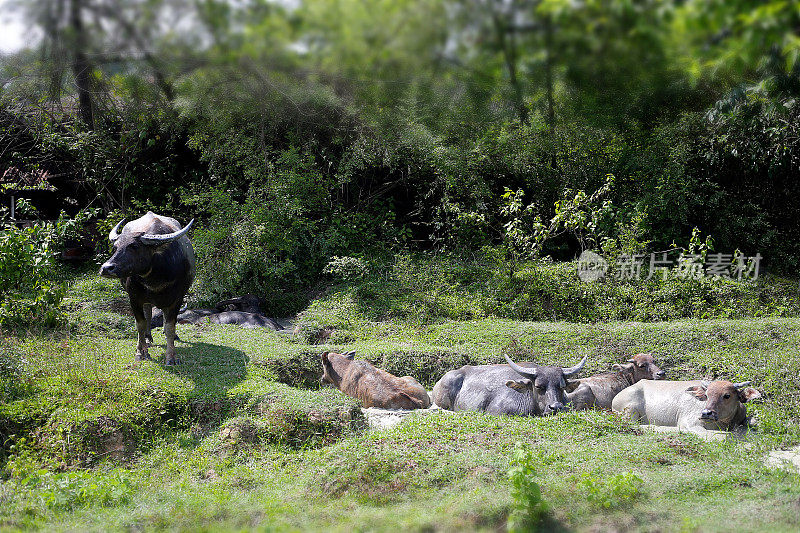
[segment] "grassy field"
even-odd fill
[[[0,529],[83,530],[443,531],[504,529],[520,498],[512,496],[509,472],[519,447],[530,452],[529,466],[547,509],[537,524],[544,530],[620,531],[797,531],[800,527],[800,475],[762,465],[767,451],[800,443],[800,318],[582,324],[488,319],[421,324],[355,319],[345,305],[301,317],[299,335],[216,326],[178,326],[180,366],[168,368],[156,361],[133,365],[135,338],[132,318],[113,313],[113,299],[123,296],[118,284],[86,275],[75,280],[67,301],[71,326],[59,332],[5,335],[0,346],[0,439]],[[327,349],[350,349],[394,373],[414,375],[429,388],[448,369],[467,363],[501,362],[503,352],[522,359],[571,365],[588,354],[587,375],[639,351],[652,351],[670,379],[713,377],[752,381],[765,397],[749,407],[759,426],[742,441],[704,442],[690,435],[653,434],[608,413],[569,412],[546,418],[501,418],[474,413],[438,412],[412,416],[396,429],[369,431],[356,403],[331,389],[318,389],[319,353]],[[153,356],[163,354],[163,334],[156,332]],[[311,344],[325,330],[325,344]]]

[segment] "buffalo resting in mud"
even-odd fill
[[[129,222],[120,230],[124,220],[120,221],[108,235],[113,245],[113,255],[100,267],[100,276],[119,279],[129,296],[132,311],[136,321],[138,338],[135,360],[150,359],[147,340],[150,335],[152,311],[154,305],[164,312],[164,331],[166,339],[165,361],[168,366],[179,363],[174,346],[177,315],[186,294],[195,277],[195,260],[193,248],[186,234],[192,225],[193,219],[184,228],[174,219],[149,212],[140,218]]]
[[[489,414],[531,416],[550,415],[567,408],[568,401],[565,392],[568,378],[577,374],[586,363],[586,356],[574,367],[546,366],[529,363],[524,367],[517,364],[505,355],[508,364],[465,366],[448,372],[435,384],[432,394],[433,402],[443,409],[455,411],[481,411]]]
[[[430,408],[431,403],[428,393],[418,381],[410,376],[398,377],[374,366],[367,361],[354,359],[355,350],[342,354],[325,351],[321,355],[323,374],[320,380],[322,384],[331,384],[345,394],[361,401],[365,408],[376,407],[386,409],[401,409],[406,410]]]

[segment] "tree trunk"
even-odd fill
[[[553,33],[552,22],[549,15],[544,19],[545,41],[546,52],[545,69],[545,77],[548,109],[547,110],[547,123],[552,136],[555,132],[555,122],[554,103],[552,65],[553,39]]]
[[[522,124],[527,124],[529,119],[527,106],[525,105],[522,88],[519,81],[517,71],[517,59],[516,40],[513,34],[506,24],[502,22],[499,15],[494,14],[493,19],[496,35],[498,45],[501,50],[509,77],[509,82],[514,93],[514,103],[519,119]]]
[[[73,55],[72,68],[75,79],[78,94],[79,112],[81,119],[89,129],[94,129],[94,107],[92,93],[92,77],[93,69],[90,61],[86,53],[87,41],[81,12],[84,0],[70,0],[70,28],[73,35]]]

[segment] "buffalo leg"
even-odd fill
[[[177,306],[169,309],[162,309],[164,317],[164,333],[166,338],[165,365],[172,365],[179,364],[180,362],[177,357],[174,345],[176,336]]]
[[[136,323],[138,336],[137,337],[137,346],[135,360],[139,361],[144,360],[149,360],[150,358],[148,351],[147,336],[149,333],[149,321],[146,320],[143,306],[132,303],[131,307]]]
[[[147,330],[146,339],[149,345],[153,345],[153,339],[151,331],[152,319],[152,311],[153,307],[152,304],[146,304],[143,306],[144,316],[147,323]]]

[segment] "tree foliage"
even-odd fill
[[[799,216],[794,206],[800,76],[798,12],[791,2],[566,1],[408,0],[301,2],[201,0],[49,0],[15,5],[45,36],[35,48],[4,57],[0,68],[3,135],[7,148],[0,153],[0,168],[39,168],[68,175],[81,185],[74,203],[133,213],[149,208],[200,221],[205,261],[217,260],[221,249],[240,254],[220,280],[207,280],[207,295],[248,288],[309,287],[331,258],[422,248],[474,254],[484,246],[539,238],[534,222],[561,220],[559,228],[538,244],[536,254],[569,260],[586,247],[663,249],[698,227],[726,250],[763,251],[770,269],[796,269]],[[524,217],[507,212],[509,195],[525,191]],[[601,190],[606,203],[568,211],[564,207],[596,197]],[[604,191],[607,175],[615,175],[614,187]],[[527,216],[528,226],[507,226]]]

